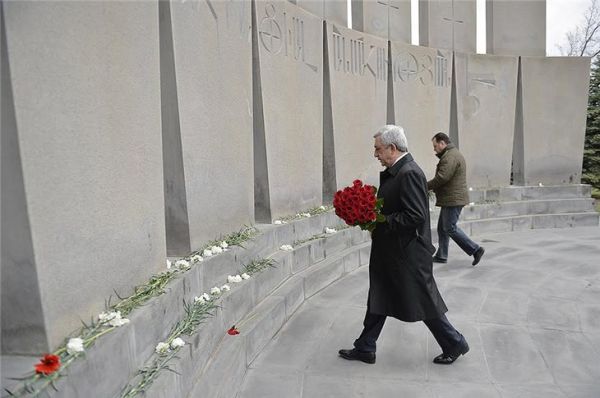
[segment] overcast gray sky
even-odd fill
[[[581,21],[583,20],[585,11],[590,4],[590,0],[547,0],[547,55],[561,55],[555,45],[563,43],[566,32],[573,30],[576,26],[581,25]]]

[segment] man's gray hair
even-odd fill
[[[404,130],[401,126],[391,125],[385,125],[377,131],[373,138],[381,137],[381,143],[387,146],[394,144],[399,151],[404,152],[408,152],[408,146],[407,139],[405,135]]]

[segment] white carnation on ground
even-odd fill
[[[226,241],[222,241],[224,242],[221,242],[220,247],[221,245],[221,248],[225,249],[229,247],[228,243]]]
[[[222,291],[230,291],[230,286],[226,284],[224,284],[221,288]]]
[[[250,275],[246,274],[248,273],[243,273],[241,276],[242,279],[246,280],[250,278]]]
[[[239,275],[231,276],[230,274],[227,278],[228,283],[240,283],[242,281],[242,277]]]
[[[223,249],[220,247],[216,246],[212,246],[211,249],[211,250],[213,253],[214,254],[218,254],[223,252]]]
[[[325,229],[325,233],[328,234],[332,234],[337,232],[338,231],[334,228],[330,228],[326,227]]]
[[[171,261],[167,259],[166,262],[166,267],[169,271],[170,270],[172,266],[172,262]]]
[[[214,295],[217,295],[221,293],[221,290],[217,287],[213,287],[212,289],[211,287],[210,293]]]
[[[203,260],[202,256],[201,256],[198,254],[197,254],[193,256],[192,255],[191,260],[194,262],[202,262]]]
[[[303,217],[307,217],[307,218],[311,217],[311,214],[309,213],[301,213],[302,218]]]
[[[280,248],[281,250],[286,251],[292,251],[293,249],[294,248],[290,245],[282,245]]]
[[[281,225],[282,223],[282,221],[280,220],[275,220],[274,219],[273,224],[277,225]]]
[[[77,337],[78,338],[73,338],[69,339],[69,340],[66,347],[69,354],[73,354],[84,351],[83,341],[81,338]]]
[[[326,210],[326,207],[322,205],[322,206],[319,207],[320,210]]]
[[[174,349],[185,346],[185,341],[182,339],[178,337],[171,342],[171,348]]]
[[[467,188],[470,190],[468,191],[473,191],[473,188],[471,187]]]
[[[470,206],[474,206],[476,204],[474,202],[470,202],[469,204]]]
[[[204,294],[200,297],[204,298],[205,301],[210,301],[211,299],[210,295],[206,293],[202,293]]]
[[[205,300],[203,296],[197,297],[199,296],[195,296],[194,298],[194,302],[197,303],[199,303],[204,304],[206,300]]]
[[[183,259],[176,261],[175,266],[181,269],[186,269],[190,268],[191,265],[190,264],[187,260]]]
[[[169,351],[169,344],[168,344],[164,342],[159,342],[155,348],[155,352],[159,354],[163,354]]]
[[[213,255],[213,252],[209,249],[205,249],[203,252],[202,256],[205,257],[209,257]]]

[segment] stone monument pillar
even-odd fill
[[[476,0],[419,0],[419,39],[420,45],[430,47],[454,50],[469,53],[476,53]]]
[[[502,55],[546,56],[546,0],[486,0],[486,9],[487,53]]]
[[[411,4],[410,0],[352,0],[352,29],[356,30],[384,38],[389,40],[411,42]]]
[[[348,22],[348,6],[347,0],[295,0],[295,4],[315,15],[319,16],[327,21],[337,23],[347,28]]]

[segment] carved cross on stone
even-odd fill
[[[452,15],[450,18],[446,17],[443,17],[442,20],[446,22],[450,22],[451,24],[451,29],[452,51],[454,51],[455,47],[455,25],[458,24],[463,24],[464,22],[463,20],[459,20],[455,18],[454,0],[452,0],[451,5],[452,11]]]
[[[398,11],[401,9],[397,6],[392,4],[392,0],[377,0],[377,4],[386,7],[387,25],[387,34],[389,39],[390,33],[390,8],[394,8]]]

